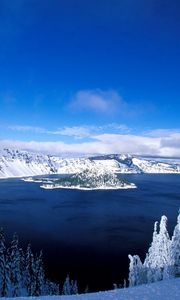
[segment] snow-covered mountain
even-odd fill
[[[109,155],[99,156],[87,158],[65,158],[49,155],[40,154],[23,151],[8,149],[2,149],[0,152],[0,178],[19,177],[40,175],[53,174],[71,174],[75,173],[80,172],[87,169],[89,170],[93,168],[104,168],[110,172],[121,173],[180,173],[180,160],[172,160],[143,158],[134,156],[126,155]]]

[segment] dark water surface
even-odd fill
[[[161,215],[165,214],[168,218],[170,235],[176,222],[178,208],[180,207],[180,175],[146,175],[127,175],[123,177],[137,184],[138,189],[123,190],[87,191],[58,189],[52,190],[41,189],[38,183],[30,183],[17,179],[0,180],[0,224],[4,229],[9,240],[15,231],[20,237],[21,245],[26,246],[30,242],[35,253],[43,248],[46,273],[51,279],[62,282],[68,272],[72,279],[77,279],[82,289],[88,284],[91,291],[107,289],[112,288],[112,283],[123,283],[123,278],[127,278],[128,270],[128,254],[138,254],[143,258],[151,241],[154,221],[159,220]]]

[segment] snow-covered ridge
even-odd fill
[[[180,161],[166,160],[164,159],[162,160],[143,158],[127,155],[109,155],[87,158],[65,158],[49,155],[40,154],[23,151],[8,149],[2,149],[0,152],[0,178],[19,177],[42,175],[51,174],[71,174],[81,172],[86,169],[90,170],[93,168],[104,168],[110,172],[127,174],[130,173],[180,173]]]

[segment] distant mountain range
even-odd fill
[[[71,174],[94,168],[103,168],[107,171],[105,172],[124,173],[180,173],[180,160],[176,159],[145,158],[137,156],[120,154],[104,155],[97,156],[86,158],[64,158],[56,156],[51,155],[47,155],[11,149],[6,149],[0,150],[0,178],[20,177],[40,175],[53,174]]]

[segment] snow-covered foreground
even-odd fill
[[[169,300],[180,300],[180,278],[176,278],[174,279],[166,280],[149,284],[142,285],[130,288],[120,289],[104,292],[92,293],[79,295],[63,296],[53,296],[31,297],[25,297],[13,298],[15,300],[29,300],[33,299],[38,300],[36,299],[49,300],[113,300]],[[12,298],[3,298],[7,300]]]
[[[2,149],[0,152],[0,178],[20,177],[41,175],[52,174],[71,174],[81,172],[87,169],[89,170],[93,168],[100,169],[98,168],[103,168],[110,171],[110,172],[127,174],[132,173],[180,173],[180,160],[167,160],[155,159],[136,157],[128,155],[109,155],[87,158],[66,158],[58,157],[50,155],[46,155],[17,150],[7,149]]]

